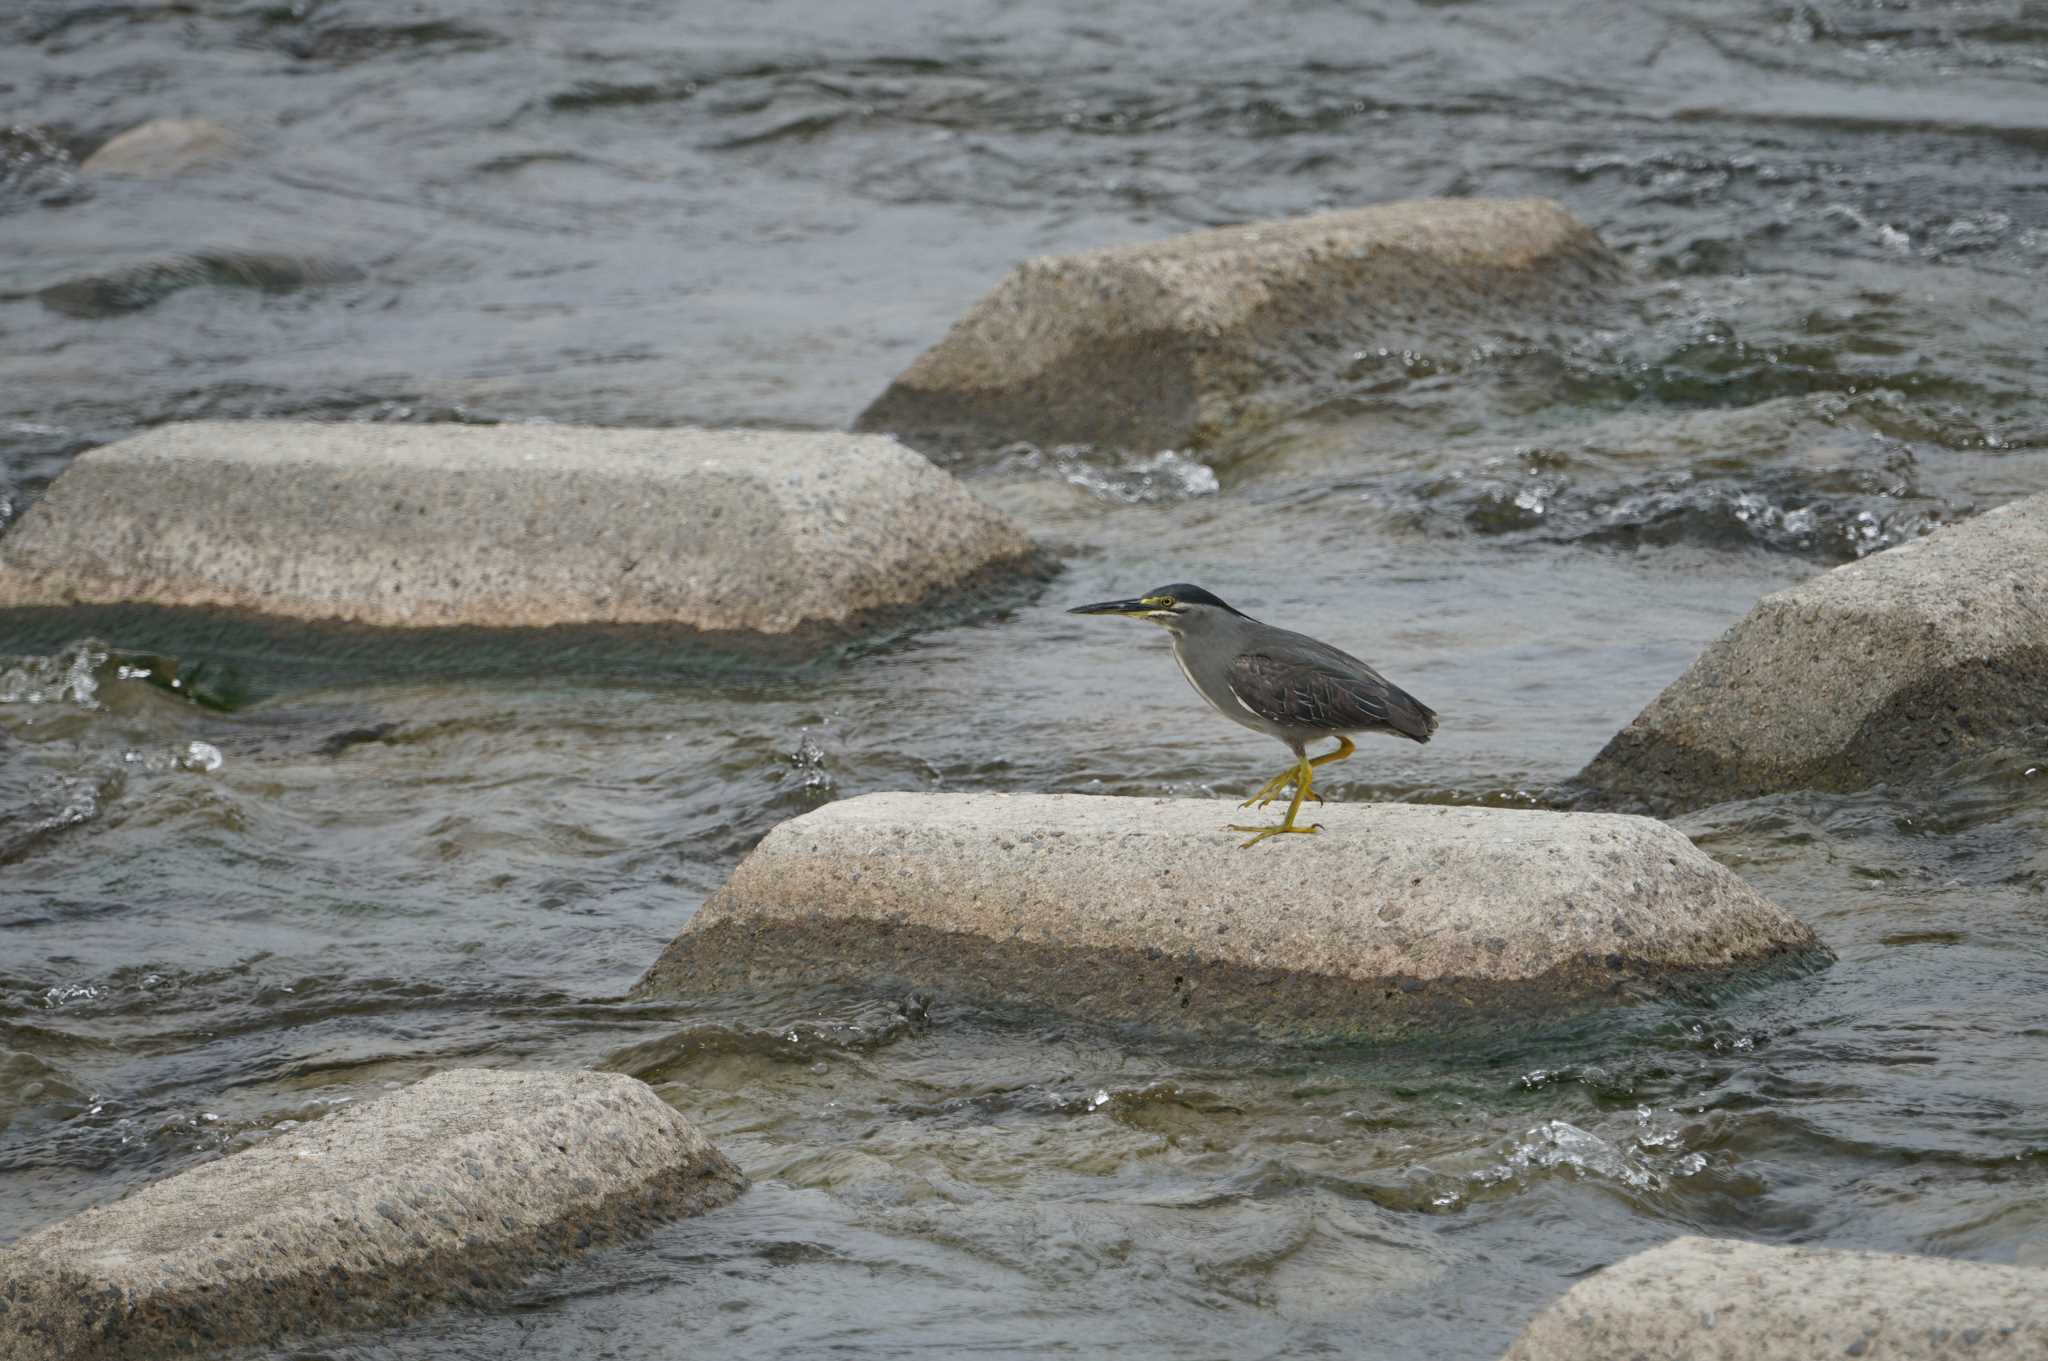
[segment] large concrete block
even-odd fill
[[[1016,268],[890,386],[859,418],[858,428],[891,431],[920,444],[979,447],[1021,439],[1043,444],[1090,443],[1143,450],[1198,445],[1285,414],[1335,389],[1358,350],[1464,350],[1483,337],[1582,324],[1586,309],[1620,270],[1595,234],[1550,200],[1432,200],[1403,202],[1195,233],[1157,241],[1032,260]]]
[[[461,1070],[435,1075],[405,1090],[273,1138],[271,1142],[146,1186],[128,1197],[32,1232],[0,1256],[0,1357],[13,1361],[143,1361],[299,1336],[329,1328],[386,1326],[426,1307],[509,1286],[588,1247],[727,1203],[745,1184],[739,1172],[687,1121],[638,1080],[589,1072],[523,1073]]]
[[[1852,789],[1927,775],[1984,746],[2048,724],[2048,493],[2021,500],[1765,597],[1603,749],[1576,780],[1606,795],[1659,807],[1690,807],[1788,789]]]
[[[1656,995],[1674,984],[1798,954],[1826,957],[1813,933],[1661,823],[1629,816],[1391,805],[1326,805],[1313,813],[1326,832],[1246,849],[1223,825],[1243,818],[1230,802],[1062,796],[875,794],[833,804],[777,826],[699,911],[635,989],[642,995],[690,994],[785,982],[923,988],[1099,1019],[1205,1031],[1391,1037],[1492,1018],[1537,1024],[1592,1005]]]
[[[1025,534],[919,455],[881,437],[807,432],[603,429],[570,427],[272,423],[171,425],[79,456],[0,544],[0,607],[122,603],[232,607],[277,616],[401,627],[672,623],[710,632],[785,636],[805,627],[846,627],[868,612],[910,606],[989,571],[1016,567],[1034,553]]]
[[[1583,1280],[1528,1324],[1502,1361],[1637,1361],[1641,1358],[1685,1358],[1689,1361],[1813,1361],[1817,1358],[1867,1358],[1871,1361],[2035,1361],[2048,1354],[2048,1272],[2033,1268],[1973,1263],[1926,1257],[1790,1247],[1688,1237],[1640,1253]]]

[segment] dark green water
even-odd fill
[[[1762,592],[2048,484],[2048,18],[2037,5],[912,5],[604,6],[195,3],[175,7],[28,3],[1,19],[0,322],[0,530],[78,450],[169,418],[220,416],[842,425],[1016,258],[1327,206],[1435,194],[1552,194],[1601,231],[1633,267],[1612,309],[1554,337],[1479,336],[1455,354],[1358,356],[1351,388],[1259,440],[1194,456],[1015,450],[960,466],[1065,560],[1064,574],[795,668],[556,639],[444,638],[392,652],[317,633],[249,634],[135,615],[0,620],[0,1239],[445,1065],[612,1065],[657,1083],[757,1179],[736,1206],[543,1281],[510,1306],[299,1353],[344,1358],[1099,1354],[1486,1358],[1580,1273],[1686,1231],[2038,1263],[2048,1251],[2048,731],[1908,788],[1768,797],[1688,815],[1682,829],[1824,935],[1839,963],[1728,996],[1435,1051],[1217,1051],[942,1007],[914,1026],[884,1001],[766,997],[648,1008],[619,996],[769,826],[831,798],[898,788],[1241,794],[1269,775],[1278,750],[1203,711],[1151,634],[1060,609],[1181,578],[1361,653],[1444,714],[1437,742],[1367,745],[1329,789],[1342,798],[1540,802]],[[195,285],[108,317],[53,312],[34,290],[146,256],[279,251],[351,266],[361,277],[289,293]],[[79,176],[76,157],[130,124],[172,113],[238,122],[250,146],[226,171],[155,184]],[[169,654],[223,709],[118,668],[139,653]]]

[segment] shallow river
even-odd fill
[[[325,632],[255,634],[139,617],[0,619],[0,1239],[448,1065],[609,1066],[642,1076],[704,1125],[756,1180],[737,1205],[542,1280],[512,1306],[294,1353],[341,1358],[901,1355],[1486,1358],[1580,1274],[1682,1232],[2048,1263],[2048,729],[1913,787],[1727,803],[1678,820],[1708,851],[1818,928],[1839,962],[1719,997],[1428,1050],[1199,1048],[945,1006],[913,1025],[885,999],[764,997],[650,1007],[620,998],[733,863],[779,819],[879,788],[1243,794],[1275,770],[1280,748],[1213,718],[1182,685],[1155,630],[1060,609],[1182,578],[1365,655],[1444,715],[1430,746],[1370,742],[1328,787],[1336,797],[1539,805],[1761,593],[2048,484],[2048,16],[2038,4],[1210,4],[578,5],[471,0],[93,5],[25,0],[1,19],[0,532],[76,452],[163,420],[197,417],[842,425],[1017,258],[1328,206],[1438,194],[1557,196],[1628,257],[1632,278],[1607,312],[1544,338],[1475,336],[1461,352],[1357,356],[1351,388],[1262,439],[1193,455],[1014,449],[947,460],[1061,555],[1064,573],[800,668],[718,668],[686,653],[456,637],[374,649]],[[45,306],[36,289],[135,259],[238,250],[321,261],[323,287],[145,289],[83,316]],[[222,117],[246,136],[230,168],[164,183],[84,176],[75,161],[117,130],[164,114]],[[138,653],[170,654],[223,711],[121,670]]]

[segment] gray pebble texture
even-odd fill
[[[1359,351],[1466,352],[1478,336],[1518,336],[1581,325],[1621,270],[1595,234],[1550,200],[1429,200],[1392,203],[1295,219],[1267,221],[1022,263],[965,314],[941,341],[912,364],[859,419],[858,428],[896,432],[918,444],[1087,443],[1141,450],[1200,445],[1273,421],[1340,389]]]
[[[571,427],[276,423],[170,425],[79,456],[0,543],[0,607],[123,603],[237,608],[280,617],[398,627],[671,624],[714,633],[786,635],[811,626],[849,627],[864,613],[907,607],[1034,553],[1024,533],[918,454],[882,437],[808,432],[600,429]]]
[[[777,826],[699,911],[637,987],[642,995],[669,996],[787,981],[917,988],[1101,1019],[1203,1031],[1390,1036],[1501,1015],[1539,1022],[1592,1005],[1656,995],[1673,983],[1785,958],[1825,959],[1815,935],[1663,824],[1629,816],[1391,805],[1327,805],[1312,812],[1325,832],[1245,849],[1224,824],[1246,820],[1231,802],[1042,795],[890,793],[845,800]]]
[[[1584,1280],[1536,1317],[1509,1348],[1502,1361],[1816,1361],[1822,1358],[1866,1358],[1870,1361],[2034,1361],[2048,1355],[2048,1273],[2038,1268],[1687,1237],[1633,1256]]]
[[[2003,741],[2048,730],[2048,493],[2013,503],[1765,597],[1600,752],[1577,780],[1608,797],[1658,809],[1692,807],[1790,789],[1856,790],[1878,783],[1923,779]]]
[[[486,1297],[574,1254],[725,1203],[742,1189],[743,1177],[686,1119],[638,1081],[613,1073],[444,1072],[376,1101],[273,1136],[269,1142],[144,1187],[124,1199],[32,1232],[0,1255],[0,1356],[9,1361],[137,1361],[282,1340],[332,1328],[388,1326],[435,1304]]]

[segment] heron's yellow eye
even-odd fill
[[[1141,599],[1140,603],[1150,609],[1172,609],[1176,603],[1171,596],[1148,596]]]

